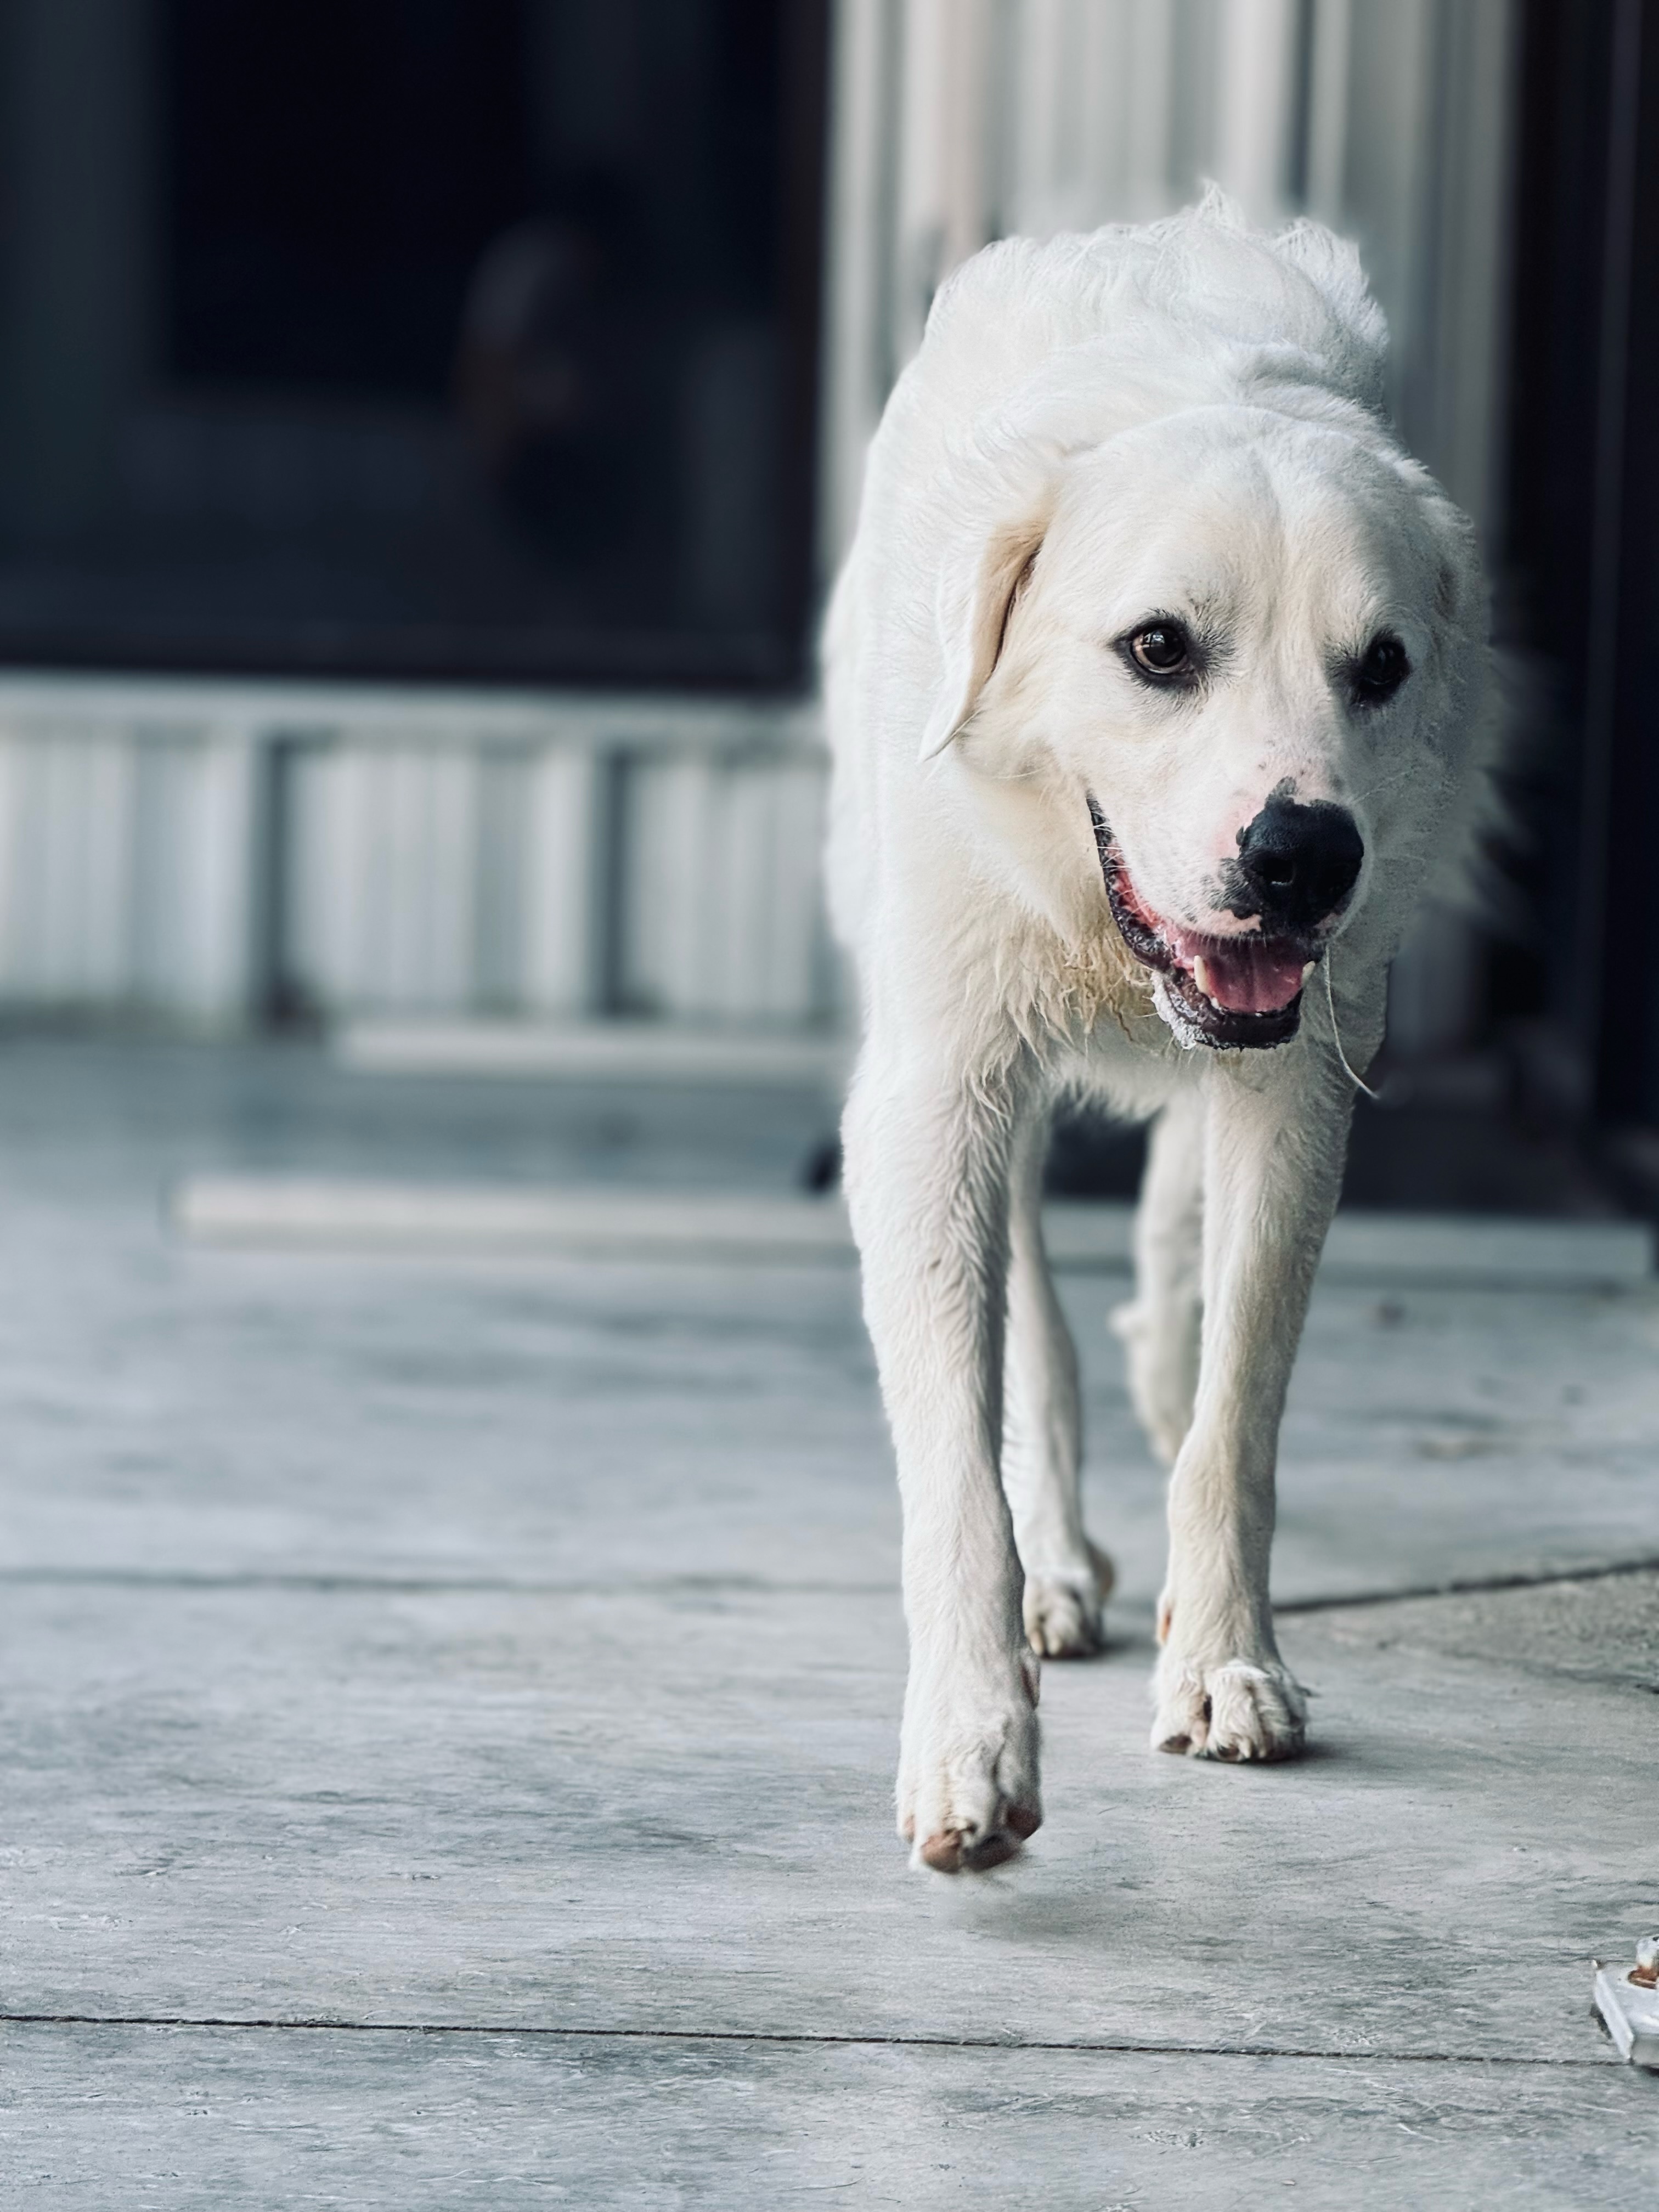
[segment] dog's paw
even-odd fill
[[[1115,1570],[1109,1558],[1091,1543],[1088,1545],[1089,1565],[1074,1570],[1036,1570],[1026,1575],[1023,1603],[1024,1627],[1033,1652],[1052,1658],[1086,1656],[1100,1650],[1104,1640],[1102,1607],[1115,1582]]]
[[[1303,1690],[1278,1660],[1255,1661],[1233,1657],[1212,1662],[1196,1661],[1166,1646],[1152,1682],[1156,1714],[1151,1741],[1157,1750],[1233,1762],[1282,1760],[1297,1757],[1304,1747],[1307,1703]]]
[[[1039,1662],[1025,1653],[1000,1687],[913,1689],[908,1705],[897,1792],[898,1833],[912,1845],[911,1865],[945,1873],[987,1870],[1008,1860],[1041,1825],[1036,1702]]]

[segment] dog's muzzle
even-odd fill
[[[1303,990],[1326,941],[1321,929],[1346,905],[1363,863],[1364,845],[1350,816],[1334,805],[1297,806],[1284,799],[1273,800],[1239,837],[1239,860],[1229,866],[1226,906],[1241,918],[1259,917],[1259,930],[1231,936],[1206,936],[1162,918],[1139,896],[1102,809],[1091,794],[1089,806],[1108,898],[1116,927],[1129,952],[1154,974],[1153,999],[1159,1012],[1181,1044],[1222,1049],[1267,1049],[1294,1037],[1299,1026]]]

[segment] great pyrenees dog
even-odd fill
[[[1355,1082],[1382,1041],[1388,964],[1428,883],[1468,838],[1486,782],[1486,607],[1472,526],[1392,436],[1383,403],[1384,326],[1352,248],[1310,222],[1264,236],[1215,193],[1193,211],[1158,224],[988,247],[944,286],[872,442],[856,537],[826,625],[826,695],[835,763],[830,860],[833,913],[860,976],[865,1036],[844,1118],[845,1181],[902,1497],[904,1600],[912,1648],[897,1786],[898,1825],[915,1862],[945,1872],[996,1865],[1039,1826],[1038,1661],[1096,1649],[1110,1568],[1081,1522],[1077,1364],[1042,1249],[1040,1184],[1053,1105],[1081,1093],[1154,1125],[1136,1235],[1136,1296],[1121,1319],[1136,1409],[1172,1472],[1152,1744],[1229,1761],[1287,1759],[1304,1744],[1305,1698],[1279,1657],[1267,1593],[1278,1429],[1313,1276],[1338,1193]]]

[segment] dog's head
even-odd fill
[[[1471,726],[1484,663],[1484,595],[1469,524],[1359,410],[1212,406],[1165,415],[1055,464],[1029,512],[993,533],[945,642],[950,677],[924,751],[957,741],[969,766],[997,781],[1041,784],[1072,810],[1088,809],[1113,918],[1130,952],[1154,973],[1158,1008],[1183,1043],[1275,1046],[1297,1031],[1304,981],[1339,933],[1364,927],[1368,941],[1390,951],[1468,782]]]

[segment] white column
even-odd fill
[[[1218,12],[1217,40],[1212,64],[1215,72],[1213,176],[1240,200],[1255,222],[1273,224],[1285,214],[1297,59],[1298,10],[1293,0],[1224,0]]]
[[[603,830],[598,799],[600,764],[589,745],[574,742],[550,745],[531,763],[523,887],[522,994],[526,1012],[545,1018],[568,1018],[592,1012],[598,982],[596,947],[600,871],[609,859],[598,849]]]
[[[885,398],[890,374],[890,257],[895,181],[899,17],[898,0],[839,0],[833,15],[820,445],[818,544],[821,574],[828,583],[854,535],[865,453]]]

